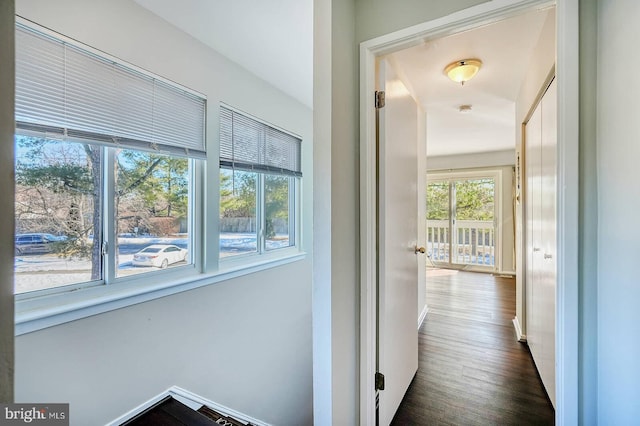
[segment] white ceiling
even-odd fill
[[[212,48],[307,106],[312,108],[313,34],[313,0],[134,0],[139,4]]]
[[[470,31],[427,42],[391,55],[391,61],[408,83],[409,87],[427,112],[427,156],[435,156],[496,151],[515,148],[515,102],[534,48],[538,41],[544,22],[551,10],[535,11]],[[484,64],[475,77],[462,86],[449,80],[443,71],[446,65],[454,61],[469,58],[480,58]],[[458,107],[464,104],[472,105],[472,112],[460,114]]]
[[[473,30],[431,41],[391,55],[391,60],[408,83],[409,87],[427,112],[427,155],[434,156],[496,151],[515,148],[515,101],[526,72],[530,57],[539,37],[546,18],[554,9],[535,11]],[[139,4],[311,108],[312,104],[313,47],[313,0],[134,0]],[[483,62],[483,67],[474,79],[461,86],[450,81],[443,73],[444,67],[454,60],[479,57]],[[459,112],[458,107],[463,104],[472,104],[472,112],[464,114]]]

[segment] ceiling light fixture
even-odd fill
[[[465,59],[456,61],[446,66],[444,70],[445,73],[452,81],[461,83],[463,85],[467,81],[474,77],[482,65],[482,61],[478,59]]]

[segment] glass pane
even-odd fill
[[[462,220],[494,221],[494,180],[491,178],[475,179],[463,180],[455,182],[456,198],[456,220]]]
[[[269,175],[265,175],[265,227],[266,249],[269,250],[292,246],[294,243],[290,235],[290,220],[289,215],[291,204],[291,198],[292,178],[284,176]]]
[[[220,169],[220,257],[222,258],[246,253],[257,252],[257,229],[256,216],[257,173],[225,169]]]
[[[455,230],[456,236],[455,240],[456,244],[453,259],[454,263],[481,265],[495,265],[494,203],[495,181],[491,178],[479,178],[475,179],[460,180],[455,182],[456,215]]]
[[[102,279],[101,232],[102,227],[101,208],[101,162],[102,148],[89,144],[66,142],[50,139],[17,135],[15,139],[16,156],[15,169],[16,178],[15,195],[15,293],[21,293]]]
[[[189,253],[190,244],[189,185],[189,159],[179,158],[131,150],[122,150],[117,153],[115,165],[116,169],[115,203],[117,234],[116,267],[116,276],[120,277],[174,267],[192,263]]]
[[[432,261],[449,262],[449,246],[450,242],[449,225],[450,210],[449,191],[449,182],[429,182],[427,188],[427,254]]]

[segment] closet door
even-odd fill
[[[557,163],[556,159],[557,145],[557,105],[556,84],[554,79],[541,101],[542,113],[541,167],[541,245],[542,261],[539,280],[540,300],[539,308],[542,312],[540,336],[542,349],[541,354],[543,358],[539,370],[541,377],[552,402],[555,407],[555,326],[557,267],[557,244],[556,229],[557,215],[556,211],[557,183]]]
[[[539,103],[526,126],[525,141],[525,172],[527,177],[526,184],[526,234],[527,242],[526,291],[527,300],[526,311],[526,328],[527,342],[534,360],[540,359],[541,343],[540,339],[541,319],[539,305],[539,286],[542,260],[541,245],[541,170],[542,165],[541,150],[542,120],[541,107]]]
[[[548,88],[525,127],[526,214],[527,262],[525,278],[526,294],[526,333],[528,345],[541,378],[551,401],[555,407],[555,319],[556,297],[556,255],[557,251],[556,220],[557,169],[556,164],[557,127],[556,86],[555,80]]]

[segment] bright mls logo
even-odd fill
[[[43,426],[69,426],[69,404],[0,404],[0,425],[20,425],[29,424]]]

